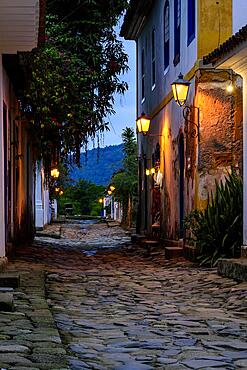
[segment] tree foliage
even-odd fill
[[[118,40],[114,29],[127,4],[126,0],[111,0],[107,2],[98,0],[47,0],[46,35],[44,44],[30,53],[25,53],[22,57],[26,66],[29,83],[22,103],[24,112],[29,119],[38,151],[42,158],[47,169],[53,159],[56,163],[59,157],[64,158],[73,152],[75,162],[79,163],[81,147],[86,147],[90,137],[94,138],[100,133],[108,129],[108,116],[114,113],[114,93],[124,93],[128,85],[120,79],[120,75],[128,70],[127,61],[127,56],[124,52],[122,42]]]
[[[137,195],[138,187],[138,179],[137,154],[137,144],[134,131],[132,128],[127,128],[124,129],[122,134],[124,158],[123,163],[123,169],[122,169],[112,177],[112,182],[116,186],[118,196],[122,203],[123,207],[123,224],[131,226],[132,221],[135,207],[133,205],[134,200]]]
[[[104,186],[96,185],[88,181],[81,179],[75,185],[67,187],[64,191],[63,196],[59,200],[60,211],[64,212],[64,207],[65,203],[70,203],[73,205],[74,213],[82,215],[91,215],[92,211],[97,212],[92,215],[100,215],[101,207],[98,201],[102,195],[104,190]]]

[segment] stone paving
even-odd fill
[[[8,265],[8,271],[19,271],[21,275],[21,287],[15,290],[15,311],[11,313],[0,313],[1,330],[0,335],[0,369],[105,369],[127,369],[131,370],[160,369],[170,370],[195,369],[247,369],[247,304],[246,283],[241,283],[218,276],[215,269],[204,269],[182,259],[175,261],[166,261],[162,251],[153,252],[149,258],[142,249],[126,245],[129,241],[129,237],[120,227],[108,228],[105,224],[85,225],[79,224],[55,225],[48,229],[50,234],[59,232],[62,239],[53,239],[45,236],[36,239],[33,246],[19,248],[16,258]]]

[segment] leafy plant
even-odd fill
[[[224,184],[221,180],[220,183],[216,182],[216,190],[214,195],[211,193],[208,197],[208,203],[204,211],[196,210],[192,211],[185,219],[185,227],[191,235],[190,239],[198,249],[199,253],[199,260],[201,265],[206,265],[215,266],[221,256],[228,258],[240,256],[240,249],[242,242],[242,229],[243,221],[242,216],[243,204],[243,192],[242,179],[233,172],[226,177]]]
[[[123,131],[122,135],[123,143],[123,149],[124,155],[123,164],[123,168],[113,175],[111,182],[115,185],[116,189],[116,193],[123,206],[123,216],[122,223],[123,225],[131,227],[135,214],[135,201],[137,196],[138,186],[138,171],[136,158],[137,156],[137,145],[134,130],[131,128],[126,127]]]

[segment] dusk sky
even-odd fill
[[[129,72],[120,77],[121,79],[127,82],[129,86],[128,90],[123,96],[119,95],[115,95],[115,102],[114,109],[116,112],[116,114],[109,117],[110,123],[111,123],[110,127],[111,131],[104,133],[104,138],[100,144],[101,147],[106,146],[120,144],[122,141],[121,135],[122,131],[125,127],[130,127],[135,128],[136,112],[136,78],[135,55],[135,41],[125,41],[122,37],[121,39],[124,45],[125,51],[129,56]],[[117,30],[118,35],[121,26],[122,20]]]

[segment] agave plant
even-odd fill
[[[243,192],[242,179],[233,172],[229,173],[224,182],[216,182],[216,189],[215,194],[211,193],[208,197],[208,202],[206,207],[203,211],[197,210],[192,211],[185,219],[185,228],[190,231],[191,239],[198,249],[199,255],[198,259],[201,265],[206,265],[215,266],[221,257],[230,258],[240,256],[240,249],[242,242],[242,229],[243,219],[242,214]]]

